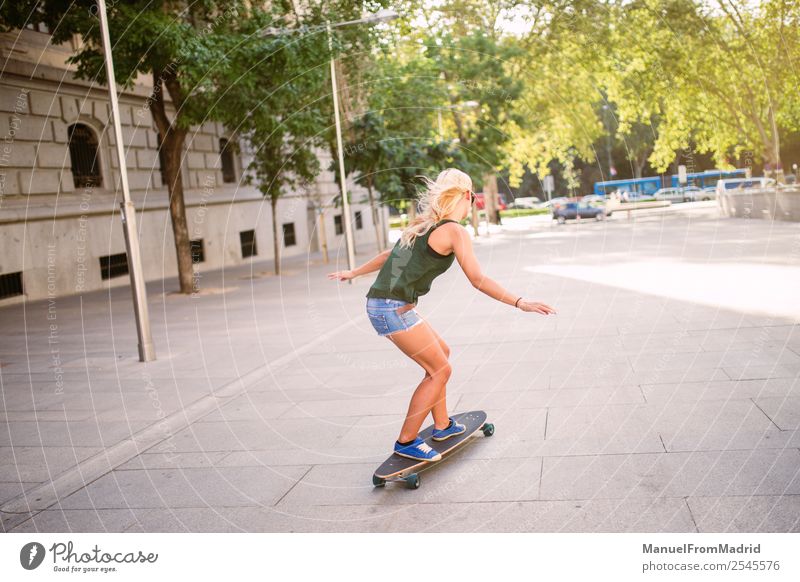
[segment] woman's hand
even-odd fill
[[[527,301],[523,299],[519,301],[518,308],[526,312],[533,312],[540,313],[546,315],[551,314],[556,314],[556,311],[551,307],[541,302]]]
[[[335,272],[327,274],[330,280],[339,280],[341,281],[346,280],[353,279],[355,276],[351,270],[346,270],[342,271]]]

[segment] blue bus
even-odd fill
[[[739,169],[727,171],[713,169],[695,173],[687,173],[687,185],[693,185],[701,188],[706,188],[715,187],[718,180],[725,179],[742,178],[746,177],[745,169]],[[675,174],[671,176],[671,187],[679,187],[679,182],[678,175]]]
[[[653,194],[662,187],[662,180],[660,176],[653,177],[637,178],[618,180],[595,182],[593,194],[601,196],[605,196],[617,190],[629,192],[634,192],[648,196]]]
[[[636,179],[628,179],[604,181],[595,183],[593,193],[600,196],[605,196],[610,193],[618,190],[633,193],[637,193],[644,196],[651,196],[662,187],[662,176],[655,176]],[[727,171],[714,169],[693,173],[687,173],[687,185],[693,185],[700,188],[715,187],[718,180],[724,179],[745,177],[745,169],[739,169]],[[673,174],[670,179],[671,187],[677,188],[679,184],[679,174]]]

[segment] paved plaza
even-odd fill
[[[202,275],[203,293],[193,297],[175,295],[175,280],[147,284],[157,361],[139,363],[129,287],[0,308],[0,377],[2,392],[0,444],[0,509],[4,532],[302,531],[703,532],[800,532],[800,236],[797,223],[719,217],[716,203],[696,203],[677,208],[559,226],[539,217],[509,219],[473,242],[484,272],[511,291],[552,305],[559,313],[547,317],[512,309],[473,289],[456,263],[420,301],[418,310],[450,345],[453,373],[447,389],[450,411],[486,410],[497,431],[491,438],[479,437],[442,463],[423,472],[421,488],[373,487],[370,476],[391,450],[412,392],[425,373],[386,339],[376,336],[363,309],[375,272],[349,284],[326,279],[329,272],[346,268],[343,248],[326,265],[319,254],[286,260],[282,277],[271,276],[271,260]],[[374,246],[357,248],[359,265],[375,255]]]

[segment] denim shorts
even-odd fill
[[[366,309],[369,320],[379,336],[385,336],[398,331],[406,330],[418,324],[424,321],[413,308],[400,314],[396,313],[397,308],[408,305],[408,302],[389,298],[375,298],[371,297],[367,298]]]

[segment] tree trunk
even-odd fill
[[[642,177],[642,173],[645,165],[646,165],[649,154],[649,150],[645,150],[645,151],[636,156],[635,160],[634,171],[634,177],[638,179]]]
[[[320,204],[318,216],[319,224],[319,230],[321,243],[321,247],[323,256],[323,260],[325,264],[329,263],[328,249],[326,229],[325,218],[325,209],[324,205]]]
[[[279,241],[277,215],[276,210],[278,198],[275,196],[270,196],[272,215],[273,237],[274,256],[275,276],[280,275],[281,260],[280,251],[280,245]]]
[[[769,150],[771,163],[774,170],[774,177],[779,184],[783,184],[785,181],[783,170],[780,157],[780,138],[773,108],[770,104],[769,111],[769,117],[771,126],[772,142],[772,146]]]
[[[164,171],[169,198],[169,207],[177,259],[179,285],[181,293],[190,294],[194,289],[193,267],[186,215],[182,181],[181,162],[186,133],[185,129],[179,129],[167,117],[162,83],[168,83],[171,97],[176,110],[180,111],[180,88],[174,77],[174,70],[157,71],[153,70],[154,86],[151,102],[152,114],[161,137],[161,148],[164,154]]]
[[[484,189],[484,204],[487,222],[487,224],[498,224],[497,217],[497,210],[499,207],[497,180],[495,173],[491,173],[483,176]]]
[[[379,214],[378,209],[375,203],[374,195],[371,181],[367,181],[367,187],[370,206],[372,214],[372,219],[375,230],[377,247],[379,253],[383,251],[385,247],[384,245],[381,221],[379,219]]]
[[[169,196],[169,207],[175,247],[176,251],[180,292],[186,294],[196,292],[194,285],[193,268],[182,181],[181,162],[181,156],[185,139],[185,133],[178,130],[169,132],[163,143],[165,171]]]

